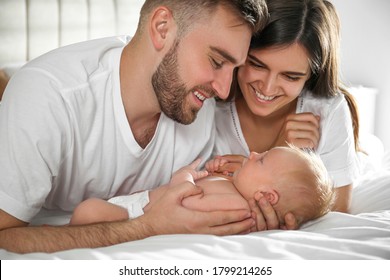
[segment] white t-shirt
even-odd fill
[[[182,125],[173,121],[162,113],[153,138],[146,148],[142,149],[135,140],[127,120],[120,93],[119,76],[119,66],[121,53],[130,38],[124,37],[115,37],[95,40],[72,45],[55,50],[30,62],[14,75],[9,83],[0,108],[0,208],[23,221],[30,221],[42,207],[70,211],[79,203],[89,197],[109,198],[155,187],[169,182],[172,173],[200,157],[206,160],[211,154],[215,136],[214,116],[215,108],[215,100],[206,101],[195,122],[190,125]]]
[[[311,92],[302,92],[298,99],[296,113],[310,112],[321,117],[320,126],[320,140],[316,152],[321,158],[336,187],[344,186],[352,183],[359,174],[358,160],[355,150],[351,115],[348,105],[343,95],[339,95],[330,99],[314,97]],[[238,154],[248,156],[250,152],[241,128],[234,100],[230,102],[217,102],[216,109],[216,124],[217,134],[213,155]]]

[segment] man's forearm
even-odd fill
[[[90,248],[103,247],[128,241],[142,239],[152,235],[151,231],[144,224],[137,220],[131,220],[123,222],[117,222],[78,226],[63,226],[31,227],[20,227],[7,229],[0,231],[0,247],[9,251],[19,253],[42,252],[53,252],[78,248]]]

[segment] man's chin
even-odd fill
[[[196,115],[192,116],[194,117],[188,118],[182,118],[178,120],[175,120],[179,123],[184,125],[188,125],[193,123],[196,119]]]
[[[177,122],[184,125],[188,125],[192,123],[196,120],[198,111],[194,111],[194,110],[189,114],[183,115],[179,117],[174,119]]]
[[[196,120],[199,109],[197,108],[191,108],[187,106],[184,106],[184,108],[173,110],[162,110],[166,116],[176,122],[184,125],[188,125],[192,123]]]

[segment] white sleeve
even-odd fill
[[[328,104],[327,109],[323,111],[321,122],[321,139],[317,151],[327,169],[329,174],[333,180],[336,187],[344,186],[352,183],[357,177],[359,173],[358,161],[355,147],[351,114],[346,101],[343,97],[338,97]]]

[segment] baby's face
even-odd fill
[[[286,147],[277,147],[263,153],[257,154],[259,153],[252,152],[248,158],[244,160],[241,169],[237,170],[234,175],[234,184],[243,197],[248,200],[254,197],[254,195],[257,191],[261,191],[263,186],[274,186],[274,183],[280,174],[292,169],[296,169],[297,165],[301,163],[301,157],[293,149]]]

